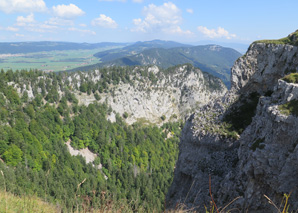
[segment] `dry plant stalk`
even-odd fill
[[[211,175],[209,175],[209,191],[212,202],[216,209],[217,213],[219,213],[218,209],[213,198],[211,190]]]

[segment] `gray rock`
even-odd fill
[[[196,207],[197,210],[204,211],[204,206],[210,206],[211,198],[209,192],[209,175],[211,178],[212,194],[217,206],[222,208],[237,198],[226,210],[234,208],[236,212],[277,212],[274,206],[270,204],[264,195],[268,196],[278,207],[281,203],[284,194],[291,194],[289,201],[290,210],[298,210],[298,142],[297,138],[298,130],[298,118],[293,115],[286,115],[281,112],[279,106],[293,100],[298,100],[298,84],[291,84],[279,79],[287,73],[292,72],[297,72],[298,62],[298,50],[296,46],[254,43],[249,49],[245,56],[237,60],[232,70],[232,89],[223,97],[212,101],[196,111],[187,122],[183,130],[179,147],[180,151],[175,171],[174,179],[166,198],[169,209],[174,208],[178,203],[183,204],[188,208]],[[252,121],[244,130],[240,136],[226,137],[223,119],[226,113],[233,112],[232,105],[239,105],[240,96],[246,96],[254,91],[262,95],[272,90],[272,94],[260,98]]]

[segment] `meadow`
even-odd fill
[[[103,48],[84,50],[73,50],[51,51],[47,51],[31,53],[21,54],[0,54],[0,69],[7,70],[11,69],[13,70],[32,69],[36,69],[48,72],[53,71],[51,72],[64,71],[84,66],[96,64],[101,62],[100,59],[93,56],[96,53],[110,49],[113,49],[110,47],[108,48]],[[112,48],[117,48],[116,46]]]

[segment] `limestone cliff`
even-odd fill
[[[115,122],[117,113],[124,117],[127,123],[131,124],[137,121],[141,121],[147,123],[161,124],[165,122],[183,119],[191,114],[194,108],[202,106],[211,100],[221,96],[228,90],[220,79],[202,71],[188,64],[173,67],[166,69],[161,69],[156,66],[145,66],[118,68],[105,68],[88,72],[78,72],[61,74],[61,83],[53,82],[52,78],[48,75],[41,76],[32,83],[24,82],[20,79],[18,83],[10,82],[22,95],[26,92],[30,100],[34,98],[41,93],[43,97],[47,97],[48,93],[54,91],[47,89],[48,85],[52,84],[57,92],[56,96],[62,97],[66,92],[74,94],[80,105],[88,105],[94,102],[105,103],[112,109],[108,119]],[[124,76],[123,78],[118,76]]]
[[[115,112],[121,115],[126,114],[126,123],[131,124],[137,121],[148,122],[157,124],[168,121],[173,121],[179,119],[183,119],[196,107],[204,105],[211,100],[224,94],[227,90],[221,80],[206,73],[204,73],[190,65],[182,65],[173,67],[166,70],[162,70],[156,66],[142,67],[136,67],[131,71],[129,77],[131,81],[127,82],[120,81],[117,85],[110,84],[105,92],[99,93],[100,98],[99,102],[108,104],[113,110],[109,118],[111,121],[115,121]],[[71,85],[75,84],[73,79],[77,80],[77,87],[80,87],[81,78],[85,81],[94,82],[100,81],[102,78],[98,70],[90,73],[84,73],[83,75],[75,74],[68,78]],[[79,103],[87,105],[92,102],[97,101],[93,95],[88,95],[85,93],[80,94],[76,92]],[[148,76],[142,75],[142,73],[149,73]],[[150,74],[155,77],[150,78]]]
[[[278,207],[281,202],[284,194],[291,194],[289,202],[291,210],[298,210],[298,177],[297,173],[298,163],[298,148],[297,131],[298,117],[292,114],[290,109],[285,113],[282,109],[298,100],[298,84],[287,83],[281,79],[284,75],[298,71],[298,47],[287,44],[277,44],[281,42],[254,42],[245,55],[237,60],[232,70],[231,82],[232,86],[231,90],[221,98],[212,101],[198,110],[187,122],[183,130],[179,147],[180,151],[173,183],[167,195],[167,202],[168,208],[173,208],[180,202],[189,208],[204,209],[204,205],[210,206],[211,198],[209,194],[209,177],[211,177],[212,195],[218,207],[223,207],[233,200],[237,198],[226,210],[234,208],[235,212],[276,212],[275,207],[268,202],[264,195],[268,196]]]

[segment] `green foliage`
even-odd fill
[[[292,100],[288,102],[282,105],[281,105],[278,107],[281,112],[282,113],[288,116],[290,115],[294,115],[294,116],[298,117],[298,100]]]
[[[161,128],[150,124],[145,126],[140,123],[129,126],[122,120],[121,116],[117,115],[115,123],[109,122],[106,118],[111,109],[105,104],[91,104],[87,106],[78,106],[77,101],[70,89],[63,87],[61,76],[54,74],[48,74],[44,85],[38,81],[40,73],[36,71],[0,73],[1,81],[0,88],[0,157],[5,163],[0,162],[0,168],[6,177],[6,189],[15,195],[34,194],[50,202],[55,202],[67,211],[83,211],[82,207],[86,199],[90,200],[90,208],[100,208],[104,205],[101,203],[102,193],[107,192],[112,195],[111,199],[116,203],[122,201],[132,202],[134,211],[141,209],[146,212],[161,211],[166,192],[171,183],[173,176],[173,171],[178,154],[178,146],[181,124],[177,123],[166,124]],[[15,89],[7,84],[8,79],[17,79],[28,82],[34,90],[38,91],[37,84],[44,88],[44,94],[37,92],[34,99],[20,99]],[[103,168],[99,170],[90,164],[86,164],[85,160],[80,156],[70,156],[65,144],[69,139],[73,148],[88,148],[98,155],[94,164],[102,164]],[[130,71],[125,68],[115,68],[110,73],[107,69],[100,84],[88,86],[91,91],[109,83],[116,83],[122,80],[130,81],[126,74]],[[57,89],[61,83],[61,90],[65,92],[62,97],[58,94]],[[4,184],[0,180],[0,189],[4,189]],[[170,131],[172,137],[166,138]]]
[[[289,83],[298,83],[298,73],[292,73],[288,75],[287,75],[281,79]]]
[[[291,34],[287,37],[281,39],[275,40],[264,40],[256,41],[253,43],[258,43],[275,44],[288,44],[296,46],[298,46],[298,31],[295,32]]]
[[[3,160],[8,164],[6,165],[15,166],[22,161],[22,157],[23,153],[22,150],[15,145],[14,144],[10,144],[12,145],[8,147],[7,151],[6,151],[2,154]]]

